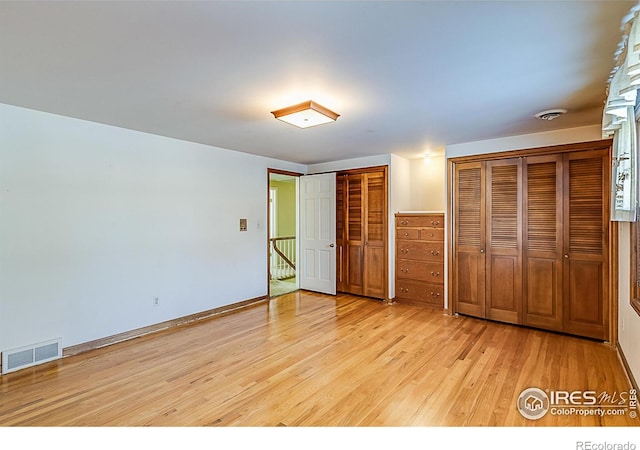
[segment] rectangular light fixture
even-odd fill
[[[306,128],[335,121],[340,115],[310,100],[305,102],[278,110],[272,112],[275,118],[285,122],[296,126],[300,128]]]

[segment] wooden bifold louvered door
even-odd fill
[[[485,245],[484,196],[484,169],[482,161],[467,163],[455,164],[455,234],[454,238],[455,246],[454,271],[456,275],[453,294],[456,304],[456,312],[485,318],[485,266],[484,249]]]
[[[608,316],[608,263],[609,241],[608,225],[609,217],[609,184],[610,164],[608,164],[608,153],[595,151],[565,155],[565,164],[564,189],[566,193],[564,205],[563,266],[564,273],[563,298],[563,331],[596,338],[604,338],[607,332]]]
[[[336,194],[337,220],[337,268],[337,291],[381,299],[386,299],[387,261],[387,184],[386,167],[341,172],[338,173]]]
[[[522,270],[521,233],[521,158],[485,162],[486,180],[486,301],[485,313],[487,319],[519,324],[522,299],[521,274]]]
[[[526,158],[523,171],[524,201],[524,283],[523,321],[525,325],[555,330],[562,330],[562,284],[563,234],[563,202],[557,200],[563,198],[563,155],[551,155]]]
[[[452,289],[454,312],[509,323],[519,324],[599,339],[607,339],[608,311],[609,165],[609,147],[573,152],[569,146],[561,153],[455,163],[454,169]]]

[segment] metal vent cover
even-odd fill
[[[566,109],[551,109],[543,111],[542,111],[536,114],[535,113],[535,117],[541,120],[547,120],[549,121],[554,119],[558,117],[563,114],[564,114],[568,113]]]
[[[61,338],[51,340],[22,347],[8,350],[2,352],[2,374],[5,374],[46,362],[61,358],[62,354]]]

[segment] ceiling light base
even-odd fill
[[[271,112],[275,118],[300,128],[307,128],[326,123],[334,122],[340,115],[310,100],[302,103]]]

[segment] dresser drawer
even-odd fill
[[[442,214],[435,214],[431,215],[409,216],[396,216],[396,227],[419,227],[440,228],[444,228],[444,220]]]
[[[396,246],[397,258],[426,261],[443,261],[444,247],[442,242],[430,242],[414,241],[398,240]]]
[[[398,239],[409,240],[417,240],[421,239],[420,232],[422,230],[416,229],[407,229],[399,228],[398,230],[397,228],[396,238]]]
[[[444,264],[441,262],[428,262],[412,260],[397,259],[396,275],[398,279],[410,279],[424,281],[436,284],[443,284],[444,272]]]
[[[444,287],[440,285],[407,280],[398,280],[396,287],[396,301],[400,303],[420,305],[424,304],[444,307]]]
[[[419,230],[419,239],[427,241],[435,241],[444,242],[444,229],[430,228],[424,228]]]

